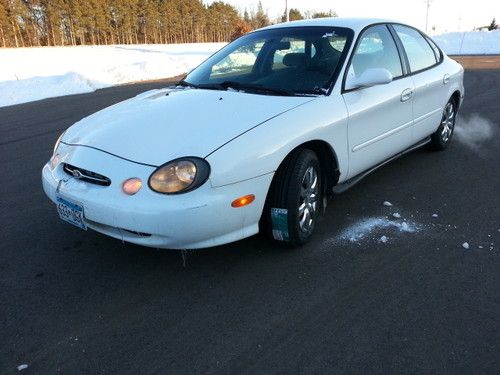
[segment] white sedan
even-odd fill
[[[341,192],[378,167],[412,149],[425,145],[434,150],[444,150],[451,141],[457,112],[464,97],[463,68],[445,55],[430,38],[415,28],[391,21],[331,18],[279,24],[249,33],[229,44],[192,71],[175,86],[144,93],[98,112],[78,122],[65,131],[56,143],[53,155],[42,171],[44,192],[56,205],[61,218],[83,229],[89,228],[124,241],[157,248],[192,249],[221,245],[263,232],[273,239],[295,246],[303,244],[311,238],[319,215],[325,207],[328,195]]]

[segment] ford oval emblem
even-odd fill
[[[77,179],[79,179],[83,177],[82,173],[78,170],[73,170],[72,173],[73,177]]]

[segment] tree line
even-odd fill
[[[271,22],[260,1],[256,10],[245,10],[242,15],[235,7],[222,1],[216,1],[207,6],[200,0],[0,0],[0,47],[15,47],[122,44],[163,43],[226,42],[255,29],[269,25]],[[296,9],[290,9],[291,19],[322,17],[335,15],[335,13],[310,13],[303,15]]]

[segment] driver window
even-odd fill
[[[373,68],[385,68],[396,78],[403,75],[401,61],[395,43],[391,34],[385,25],[378,25],[372,27],[365,31],[361,37],[360,41],[354,54],[348,72],[349,76],[359,77],[365,70]]]

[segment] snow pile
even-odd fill
[[[477,55],[500,54],[500,30],[496,30],[494,31],[480,31],[458,32],[452,32],[434,36],[433,39],[446,54],[451,55]]]
[[[63,75],[44,77],[36,77],[13,81],[0,82],[0,106],[2,106],[43,99],[48,97],[52,97],[82,93],[91,92],[98,88],[105,87],[92,82],[81,75],[69,72]]]
[[[79,46],[71,47],[19,48],[0,49],[0,106],[6,106],[50,97],[80,93],[91,92],[97,89],[130,82],[166,78],[180,75],[192,69],[226,44],[223,43],[202,43],[198,44],[150,45]]]
[[[342,231],[338,237],[341,240],[348,241],[353,243],[362,240],[371,234],[379,231],[383,229],[391,229],[397,232],[402,232],[411,233],[419,231],[419,226],[415,223],[404,221],[398,221],[390,220],[385,217],[373,217],[371,218],[367,218],[355,223]],[[380,237],[380,242],[387,242],[387,237],[385,236]],[[385,237],[385,240],[381,239]]]

